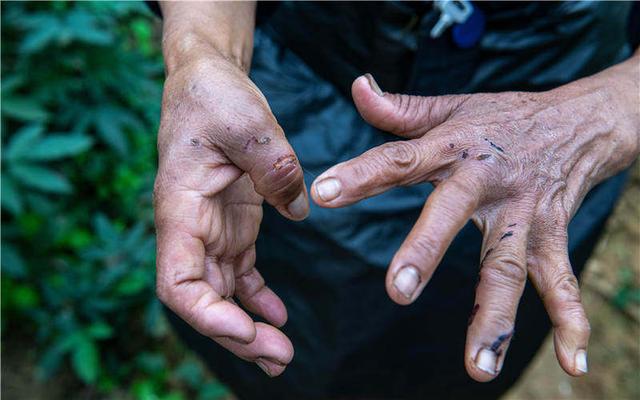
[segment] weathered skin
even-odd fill
[[[163,98],[161,123],[158,137],[159,165],[154,194],[157,235],[157,294],[164,303],[202,334],[208,336],[243,359],[254,361],[270,376],[279,375],[294,356],[291,341],[278,329],[287,321],[287,312],[280,298],[268,288],[255,266],[255,242],[262,217],[263,197],[286,217],[295,220],[304,219],[308,213],[308,200],[301,167],[261,92],[247,77],[252,47],[254,8],[253,3],[169,3],[162,5],[165,20],[163,43],[167,73]],[[234,297],[248,310],[262,317],[271,324],[256,323],[233,301]],[[225,36],[235,40],[224,41]]]
[[[323,207],[342,207],[400,185],[431,182],[437,187],[427,200],[419,219],[390,264],[386,284],[390,297],[399,304],[410,304],[421,293],[455,235],[471,217],[484,235],[475,305],[469,322],[465,361],[468,372],[476,380],[489,381],[499,373],[513,331],[517,306],[528,276],[539,291],[553,324],[556,351],[559,362],[567,373],[577,376],[586,372],[586,351],[589,335],[589,324],[580,301],[579,288],[568,259],[567,226],[587,192],[599,182],[629,166],[637,156],[640,148],[639,54],[631,59],[594,76],[542,93],[517,92],[431,97],[408,96],[382,92],[370,75],[362,76],[353,82],[352,93],[356,106],[365,120],[380,129],[394,133],[409,140],[387,143],[330,169],[317,178],[311,189],[313,200]],[[477,367],[480,349],[489,350],[489,358],[483,356],[484,369]],[[332,179],[324,190],[320,185]]]
[[[391,263],[386,283],[390,297],[400,304],[409,304],[419,295],[457,231],[471,218],[485,234],[474,319],[470,318],[465,364],[473,379],[487,382],[499,372],[512,334],[516,308],[527,274],[540,291],[555,328],[556,349],[561,366],[572,375],[582,374],[575,356],[587,347],[589,327],[567,256],[566,226],[592,185],[628,166],[637,155],[639,146],[638,54],[633,59],[597,75],[544,93],[507,93],[433,97],[413,97],[383,93],[363,76],[353,83],[353,99],[364,118],[377,127],[407,137],[407,141],[386,144],[324,173],[311,188],[315,202],[326,207],[341,207],[396,186],[430,181],[437,185],[415,227]],[[255,242],[262,216],[263,197],[286,217],[299,220],[309,212],[301,167],[261,92],[247,77],[252,54],[255,5],[251,2],[163,2],[163,47],[167,72],[158,140],[159,166],[154,196],[158,242],[157,294],[164,303],[194,327],[243,359],[256,362],[270,377],[281,374],[294,355],[290,340],[277,328],[285,323],[288,316],[281,300],[267,286],[255,267]],[[318,182],[332,176],[342,188],[335,200],[322,200],[318,192]],[[481,348],[489,351],[490,373],[475,366]],[[232,299],[269,321],[256,324]],[[408,275],[393,284],[403,266],[413,266]],[[407,297],[397,289],[414,286],[416,291]]]

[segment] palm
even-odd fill
[[[235,294],[235,279],[252,268],[255,257],[255,249],[254,244],[257,236],[262,215],[262,197],[256,193],[250,180],[247,175],[242,175],[239,179],[231,183],[219,192],[211,194],[194,191],[190,197],[199,218],[190,220],[190,224],[185,227],[189,235],[202,240],[205,251],[205,272],[202,277],[222,298],[229,298]]]

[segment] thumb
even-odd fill
[[[379,129],[407,138],[413,138],[420,137],[430,130],[446,121],[468,96],[466,95],[420,96],[387,93],[382,91],[371,74],[368,73],[357,78],[352,85],[352,96],[356,106],[362,117],[370,124]]]
[[[223,150],[228,158],[238,167],[247,173],[253,182],[255,191],[261,195],[285,217],[294,220],[303,220],[309,213],[309,203],[302,169],[293,149],[287,140],[282,129],[272,115],[259,123],[242,129],[243,133],[239,139],[225,145]]]

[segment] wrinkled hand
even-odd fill
[[[288,338],[277,328],[286,322],[287,312],[280,298],[268,288],[255,266],[255,242],[262,216],[263,197],[286,217],[295,220],[303,219],[308,214],[308,201],[301,168],[294,153],[261,93],[242,70],[220,57],[204,57],[181,66],[170,73],[165,84],[159,140],[159,166],[154,195],[158,244],[157,251],[157,293],[163,302],[199,332],[211,338],[243,359],[254,361],[270,376],[280,375],[293,356],[293,348]],[[272,325],[256,322],[235,302],[234,297],[247,310],[262,317]]]
[[[386,279],[387,292],[399,304],[410,304],[421,293],[457,232],[472,218],[484,235],[475,305],[471,313],[467,337],[465,362],[469,375],[479,381],[489,381],[499,373],[514,330],[516,311],[528,275],[542,298],[553,324],[556,353],[561,366],[572,376],[587,372],[586,352],[590,329],[580,298],[579,288],[568,258],[567,226],[585,195],[595,184],[631,163],[638,151],[638,97],[622,98],[597,82],[578,82],[544,93],[509,93],[423,97],[382,93],[369,74],[357,79],[351,87],[354,101],[363,118],[377,128],[394,133],[409,140],[391,142],[370,150],[356,158],[334,166],[315,180],[311,191],[314,201],[324,207],[343,207],[396,186],[432,182],[436,190],[429,196],[417,222],[391,262]]]

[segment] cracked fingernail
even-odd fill
[[[478,353],[476,359],[476,365],[479,369],[492,375],[495,375],[496,371],[496,353],[489,349],[483,348]]]
[[[415,267],[411,266],[403,266],[397,273],[394,279],[393,283],[396,289],[401,293],[408,299],[411,299],[420,282],[420,275],[418,271]]]
[[[255,362],[269,377],[272,377],[272,375],[269,370],[266,364],[263,359],[258,358]]]
[[[587,358],[587,354],[585,350],[578,350],[575,355],[575,368],[579,371],[583,373],[587,373],[588,371]]]
[[[384,93],[379,86],[373,76],[369,73],[368,73],[364,75],[366,78],[372,90],[379,96],[384,96]]]
[[[318,195],[322,200],[327,202],[333,200],[339,196],[341,191],[341,186],[340,181],[334,178],[327,178],[316,183],[316,190]]]
[[[297,198],[288,205],[287,209],[292,216],[297,219],[301,219],[306,217],[308,213],[309,209],[308,203],[304,193],[301,191]]]

